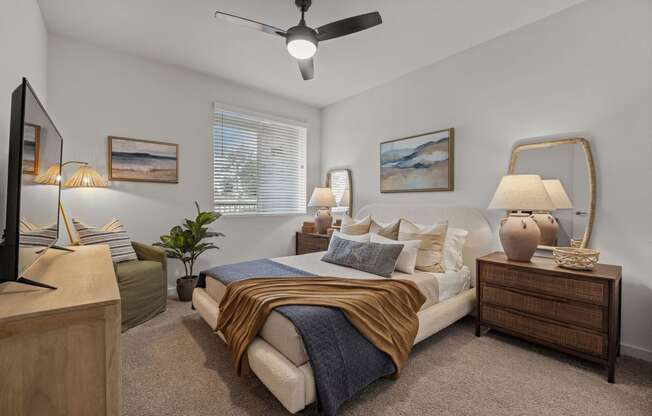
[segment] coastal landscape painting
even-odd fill
[[[380,143],[380,188],[382,193],[403,192],[452,191],[454,186],[454,128],[432,132]]]
[[[178,183],[178,145],[173,143],[114,137],[108,137],[109,155],[109,172],[110,180],[174,183]]]
[[[23,161],[22,165],[23,169],[23,173],[31,175],[38,175],[39,171],[39,158],[40,136],[41,127],[33,124],[25,123],[23,135]]]

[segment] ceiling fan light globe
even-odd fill
[[[309,40],[305,39],[295,39],[289,41],[286,46],[288,51],[290,55],[297,59],[308,59],[314,56],[317,50],[317,45]]]

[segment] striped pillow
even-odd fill
[[[20,226],[20,234],[19,243],[21,247],[48,247],[58,239],[58,226],[55,224],[45,227],[40,227],[21,217],[19,228]]]
[[[73,218],[73,222],[79,236],[80,244],[85,245],[90,245],[105,244],[109,246],[114,264],[131,260],[138,260],[137,256],[133,248],[129,237],[118,219],[113,219],[105,225],[101,227],[93,227],[84,224]]]

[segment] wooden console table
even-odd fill
[[[0,415],[118,415],[120,411],[120,297],[108,246],[76,246],[73,253],[51,250],[25,273],[25,277],[55,286],[57,290],[44,289],[7,282],[0,285]]]

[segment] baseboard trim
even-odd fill
[[[168,287],[167,289],[167,293],[168,297],[175,296],[176,294],[176,287]]]
[[[621,343],[621,354],[646,361],[652,362],[652,351],[641,347],[624,344]]]

